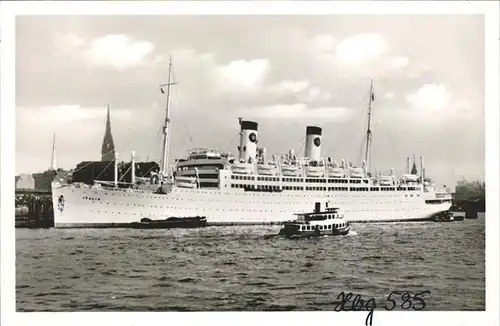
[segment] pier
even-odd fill
[[[15,194],[15,228],[49,228],[54,226],[54,217],[52,203],[51,192],[46,190],[20,189],[16,189]]]

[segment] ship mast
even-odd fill
[[[365,160],[366,164],[366,170],[369,171],[369,161],[371,152],[370,151],[371,141],[372,137],[371,126],[371,110],[372,102],[374,101],[373,84],[373,80],[372,78],[370,85],[370,94],[369,98],[368,115],[368,120],[366,136]]]
[[[163,129],[163,133],[164,137],[163,142],[163,152],[161,166],[161,172],[165,178],[168,174],[168,172],[169,148],[168,150],[169,143],[170,127],[169,129],[170,121],[170,100],[171,96],[170,91],[170,86],[176,84],[172,80],[172,58],[170,58],[169,64],[169,68],[168,83],[160,85],[160,90],[162,94],[166,94],[162,87],[167,87],[166,96],[166,111],[164,124]]]
[[[57,167],[56,152],[55,141],[56,141],[55,137],[56,137],[54,132],[53,137],[52,155],[51,162],[51,168],[53,171],[57,171]]]

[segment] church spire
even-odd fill
[[[417,167],[416,164],[415,153],[413,156],[413,164],[411,172],[412,175],[417,175],[418,173]]]
[[[101,155],[101,161],[112,161],[114,160],[115,152],[114,144],[112,135],[111,131],[110,112],[109,106],[108,104],[107,111],[107,115],[106,128],[102,146]]]

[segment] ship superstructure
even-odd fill
[[[413,221],[430,219],[435,215],[448,210],[451,205],[451,194],[439,191],[425,179],[424,159],[420,157],[420,173],[411,173],[409,157],[405,172],[398,178],[393,169],[384,174],[379,170],[369,174],[369,143],[371,139],[370,123],[368,123],[367,148],[364,159],[358,167],[347,159],[341,159],[339,163],[330,157],[322,157],[322,128],[317,126],[306,126],[306,138],[304,156],[299,156],[291,149],[285,154],[267,156],[265,147],[259,147],[258,122],[239,118],[239,142],[237,155],[222,153],[214,149],[197,149],[190,151],[186,158],[176,159],[168,174],[169,106],[170,86],[174,84],[170,77],[167,86],[167,106],[164,130],[163,157],[162,168],[159,173],[151,173],[150,179],[142,179],[139,186],[132,170],[132,178],[126,187],[120,187],[116,176],[115,182],[97,182],[92,186],[54,181],[52,187],[56,227],[112,226],[139,221],[143,218],[158,219],[174,217],[206,216],[208,224],[246,224],[279,223],[289,220],[290,214],[306,213],[315,202],[327,202],[342,209],[346,221],[355,222]],[[369,112],[370,117],[373,94],[371,90]],[[118,157],[115,152],[115,166]]]

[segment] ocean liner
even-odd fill
[[[186,158],[178,159],[168,168],[168,148],[170,136],[170,97],[172,82],[172,65],[170,61],[168,83],[160,86],[160,91],[166,95],[166,114],[163,130],[163,154],[160,171],[152,171],[149,178],[136,178],[134,171],[134,153],[131,159],[131,180],[125,183],[118,180],[116,152],[114,161],[115,171],[114,182],[97,181],[92,185],[55,180],[52,185],[55,227],[111,227],[136,222],[142,219],[162,219],[170,217],[205,216],[209,225],[282,223],[290,219],[290,214],[306,213],[315,202],[327,202],[333,207],[340,207],[347,222],[387,222],[428,220],[450,208],[451,196],[448,192],[436,190],[433,184],[426,179],[423,157],[420,157],[420,174],[416,170],[415,158],[410,172],[410,158],[406,162],[406,170],[398,179],[393,169],[384,175],[381,170],[369,173],[370,146],[371,140],[370,117],[374,96],[371,84],[369,98],[365,158],[358,167],[348,160],[336,161],[321,155],[322,129],[316,126],[306,126],[305,154],[300,158],[292,149],[284,155],[267,157],[265,148],[258,147],[258,122],[240,119],[240,137],[237,155],[204,148],[191,150]]]

